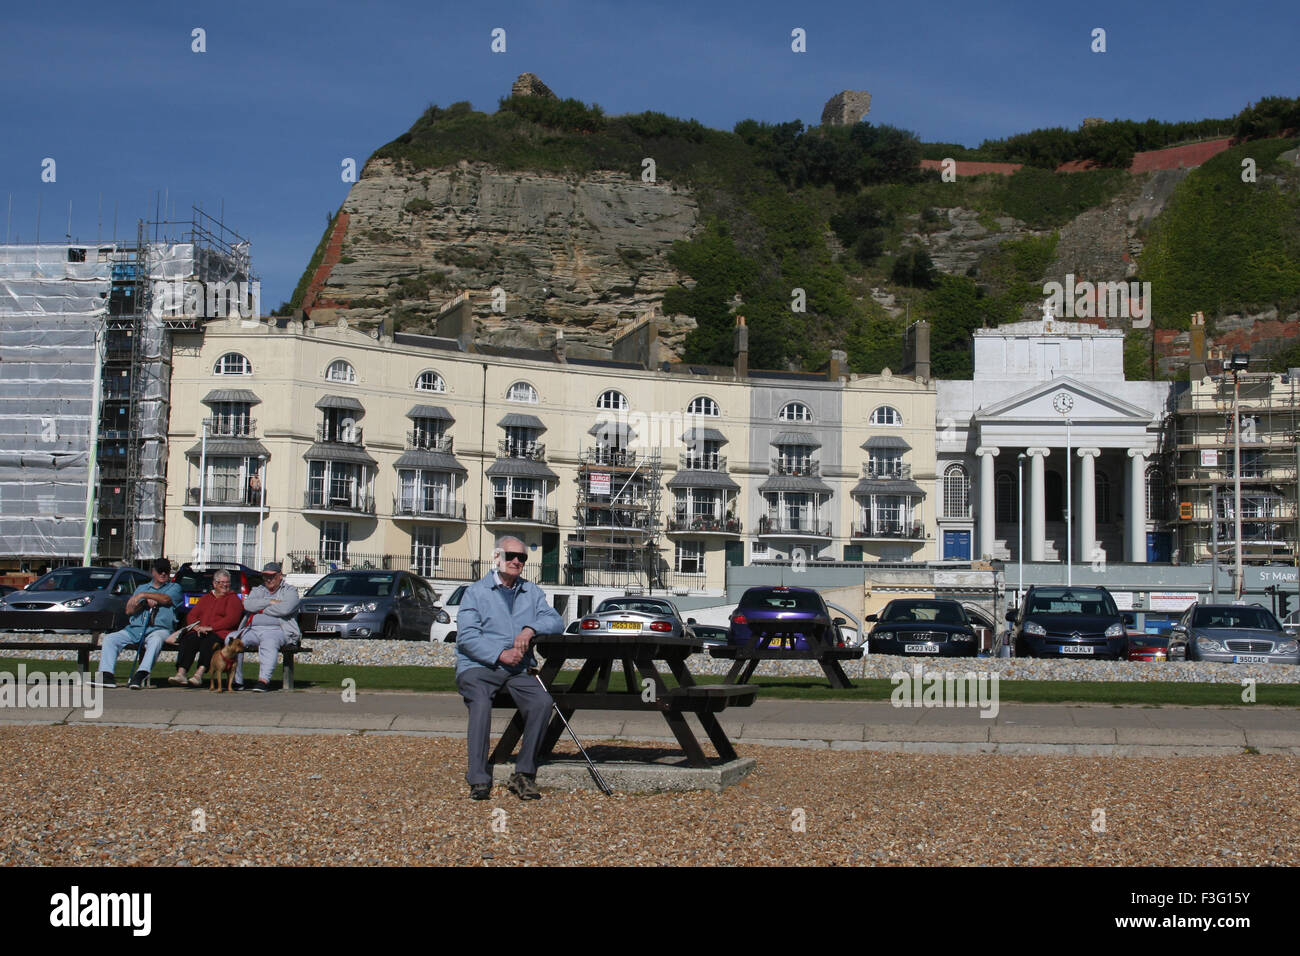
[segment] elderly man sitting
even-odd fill
[[[150,672],[162,648],[164,641],[175,627],[175,609],[184,601],[181,587],[170,579],[171,564],[167,558],[159,558],[153,562],[151,582],[140,586],[126,603],[125,609],[130,618],[127,628],[105,635],[101,646],[99,686],[113,688],[117,686],[114,673],[118,654],[127,647],[136,648],[143,647],[143,654],[138,668],[130,679],[128,686],[132,689],[140,689],[147,684]]]
[[[269,562],[262,568],[264,583],[251,591],[244,600],[243,608],[247,618],[243,627],[230,635],[240,637],[248,650],[257,650],[259,659],[259,679],[252,689],[256,692],[267,692],[270,688],[270,681],[280,649],[285,644],[300,642],[301,634],[296,618],[301,598],[297,589],[284,581],[282,566],[279,562]],[[242,688],[242,653],[236,672],[237,678],[236,687]]]

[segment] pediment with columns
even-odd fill
[[[1074,446],[1098,446],[1104,448],[1136,448],[1148,453],[1156,449],[1158,426],[1152,411],[1128,403],[1100,389],[1063,375],[1033,386],[1005,400],[978,410],[971,420],[978,431],[978,445],[993,447],[1036,446],[1063,447],[1067,442]]]

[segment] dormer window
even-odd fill
[[[779,414],[779,420],[785,422],[810,422],[812,419],[812,414],[808,406],[800,402],[789,402],[781,410]]]

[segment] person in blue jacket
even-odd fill
[[[126,603],[125,610],[130,617],[127,628],[105,635],[101,646],[99,686],[116,688],[114,672],[118,654],[127,647],[134,648],[144,645],[144,652],[138,669],[129,680],[128,687],[137,690],[147,685],[150,672],[168,635],[175,629],[175,610],[183,604],[183,593],[180,585],[170,579],[171,564],[167,558],[159,558],[152,564],[152,582],[140,586]]]
[[[504,686],[526,721],[514,772],[507,787],[521,799],[541,799],[535,781],[537,751],[554,704],[538,680],[527,673],[527,668],[536,664],[530,649],[531,640],[539,634],[560,633],[563,628],[563,619],[549,604],[540,586],[520,578],[528,557],[525,544],[514,536],[498,538],[492,556],[494,570],[465,590],[457,617],[456,680],[469,712],[467,740],[468,770],[466,776],[472,800],[484,800],[490,798],[492,778],[487,761],[493,696]]]

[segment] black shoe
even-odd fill
[[[521,800],[532,800],[541,799],[541,794],[535,783],[535,775],[519,773],[515,773],[508,780],[507,787],[511,792],[516,794]]]
[[[252,688],[252,692],[257,693],[267,693],[270,689],[269,682],[260,679]]]
[[[97,678],[91,680],[90,683],[96,686],[107,688],[116,689],[118,686],[115,680],[115,676],[108,672],[100,672]]]
[[[243,683],[234,683],[230,686],[230,690],[234,692],[242,691],[246,688]]]
[[[149,672],[140,670],[133,675],[128,684],[128,688],[137,690],[141,689],[148,684],[149,678]]]
[[[491,784],[484,783],[482,784],[474,784],[470,786],[470,795],[471,799],[480,801],[490,799],[491,793]]]

